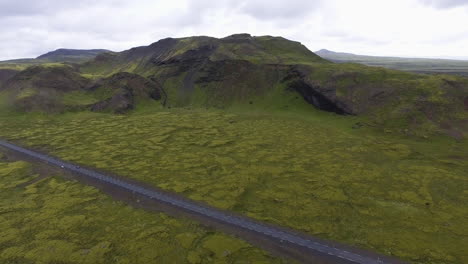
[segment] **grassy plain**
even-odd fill
[[[36,175],[29,164],[25,162],[9,162],[3,159],[4,155],[0,153],[0,223],[1,227],[0,238],[0,263],[42,264],[57,263],[63,264],[80,263],[192,263],[284,263],[284,261],[270,256],[266,253],[238,239],[208,230],[186,219],[175,219],[162,213],[152,213],[130,207],[121,202],[117,202],[92,187],[86,186],[74,181],[66,181],[58,175]]]
[[[392,69],[412,72],[425,73],[448,74],[456,74],[466,76],[468,76],[468,61],[464,60],[437,59],[425,58],[411,58],[393,57],[371,56],[358,55],[346,53],[326,52],[324,53],[319,51],[317,54],[326,59],[339,63],[357,63],[370,66],[381,67]]]
[[[115,115],[91,113],[80,113],[50,116],[37,114],[0,116],[0,137],[42,150],[67,160],[114,172],[120,175],[140,180],[223,209],[233,210],[261,220],[298,229],[311,234],[371,249],[416,263],[468,263],[468,255],[464,250],[468,237],[468,200],[467,179],[468,163],[467,142],[442,137],[418,138],[377,131],[367,127],[352,129],[361,118],[340,116],[317,111],[304,114],[300,111],[278,112],[233,111],[176,109],[153,111],[143,109],[127,115]]]

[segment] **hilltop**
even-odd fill
[[[182,196],[266,222],[294,229],[311,235],[368,249],[414,263],[468,263],[461,238],[467,236],[464,218],[467,214],[466,175],[468,168],[468,79],[457,75],[419,74],[353,63],[336,63],[323,59],[300,43],[280,37],[237,34],[223,38],[205,37],[167,38],[148,45],[119,52],[105,52],[82,64],[46,63],[0,72],[0,138],[87,167],[94,168],[176,193]],[[26,249],[14,249],[0,256],[7,261],[23,262],[25,255],[41,258],[34,249],[36,241]],[[61,239],[75,241],[74,234],[81,233],[83,224],[72,229],[65,225]],[[196,262],[204,263],[214,259],[204,248]],[[45,184],[61,193],[56,184],[41,180],[30,185]],[[57,236],[44,236],[40,244],[55,243]],[[66,250],[79,254],[84,247],[80,245]],[[67,206],[73,215],[85,212]],[[157,231],[167,243],[169,233]],[[142,236],[139,243],[152,247]],[[26,187],[25,192],[35,195],[39,194]],[[224,250],[216,250],[226,259]],[[22,190],[15,183],[12,188]]]
[[[0,69],[23,69],[29,66],[43,64],[66,63],[82,63],[95,58],[97,55],[111,51],[103,49],[92,49],[88,50],[82,49],[65,49],[61,48],[41,55],[35,58],[29,58],[0,61]]]
[[[137,47],[121,52],[99,54],[93,60],[66,69],[85,79],[89,86],[123,72],[137,75],[147,82],[152,82],[159,92],[157,99],[148,94],[142,102],[159,100],[163,108],[191,107],[229,109],[260,109],[270,111],[293,111],[301,109],[306,111],[312,106],[317,109],[343,115],[356,115],[365,119],[368,124],[385,130],[422,136],[442,133],[462,140],[467,131],[468,79],[446,75],[423,75],[352,64],[334,64],[318,56],[300,43],[280,37],[264,36],[257,37],[246,34],[237,34],[223,38],[206,37],[170,38],[160,40],[148,46]],[[107,92],[107,97],[90,89],[83,88],[73,92],[80,105],[85,109],[96,110],[92,105],[102,100],[110,100],[114,92]],[[13,78],[4,84],[2,89],[11,93],[16,89],[25,89],[24,79],[42,78],[40,74],[26,74],[26,77]],[[121,96],[114,98],[113,106],[104,107],[108,111],[119,112],[134,109],[136,105],[122,108],[116,105],[126,105],[128,100]],[[52,86],[40,88],[37,81],[29,83],[29,89],[40,91],[47,89],[57,90]],[[61,82],[63,77],[63,73],[46,75],[47,81]],[[46,94],[60,94],[62,99],[69,91]],[[61,51],[53,53],[60,56],[65,54]],[[113,81],[115,88],[120,85]],[[48,68],[66,66],[55,65]],[[50,109],[49,104],[42,109]],[[35,109],[41,109],[41,103]]]
[[[102,53],[111,52],[111,51],[103,49],[92,49],[88,50],[72,49],[65,49],[61,48],[63,49],[58,49],[39,56],[35,59],[40,60],[47,60],[51,62],[83,62],[94,58],[98,55]]]

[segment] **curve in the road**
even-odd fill
[[[152,190],[109,176],[66,162],[60,160],[40,153],[23,148],[5,141],[0,140],[0,145],[11,150],[24,154],[64,169],[90,177],[131,191],[150,198],[170,204],[176,207],[182,208],[229,224],[244,229],[250,230],[281,241],[286,241],[295,245],[339,259],[348,261],[352,263],[367,264],[378,264],[389,263],[379,258],[377,259],[353,252],[310,240],[289,232],[271,227],[254,220],[236,217],[215,209],[201,206],[194,202],[178,199],[157,191]]]

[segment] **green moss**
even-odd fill
[[[62,101],[63,100],[64,105],[89,105],[95,103],[99,101],[99,97],[96,95],[88,92],[80,91],[74,91],[64,94]]]
[[[27,89],[22,89],[20,93],[18,93],[17,97],[16,95],[16,99],[22,99],[36,95],[38,92],[38,91],[32,88],[25,88]]]
[[[198,237],[198,235],[191,233],[184,233],[176,236],[176,238],[179,242],[184,248],[191,248],[194,242]]]
[[[360,117],[345,117],[319,111],[301,110],[268,113],[240,108],[235,112],[194,109],[190,110],[176,109],[131,114],[124,116],[87,113],[43,117],[31,116],[0,117],[0,136],[45,151],[62,158],[113,172],[126,177],[134,178],[218,207],[235,211],[265,221],[298,229],[304,232],[374,250],[418,263],[464,263],[467,257],[460,249],[464,247],[459,237],[467,235],[464,219],[468,197],[464,189],[468,167],[467,142],[459,142],[443,137],[433,137],[429,140],[403,136],[397,133],[381,133],[370,127],[352,128],[358,122],[366,122]],[[198,234],[188,229],[176,234],[158,225],[141,235],[140,240],[155,238],[173,238],[178,248],[202,244],[204,237],[190,238],[184,234]],[[82,197],[65,196],[58,200],[44,201],[48,211],[67,210],[79,204],[90,206],[96,204],[96,200],[89,200]],[[74,218],[64,218],[64,225],[51,221],[61,230],[72,232],[82,214],[86,216],[83,223],[89,222],[89,215],[74,212]],[[69,190],[57,181],[47,180],[48,189],[56,192]],[[42,183],[25,190],[30,195],[40,195]],[[23,208],[37,208],[37,199],[22,203]],[[202,262],[207,261],[205,249],[186,249],[199,253]],[[52,233],[43,233],[49,239],[63,239]],[[188,255],[184,255],[182,262],[187,261]],[[72,205],[62,201],[73,201]]]
[[[247,246],[247,244],[235,239],[222,235],[212,235],[206,239],[203,243],[203,247],[214,253],[216,258],[223,258],[228,256]]]
[[[120,202],[115,201],[91,187],[82,185],[74,181],[66,181],[59,177],[47,177],[37,182],[38,175],[33,174],[31,165],[25,162],[8,162],[0,161],[0,221],[2,228],[0,239],[0,263],[7,263],[176,263],[185,263],[187,259],[193,263],[214,263],[210,256],[210,251],[205,249],[205,241],[213,237],[220,237],[232,244],[242,244],[248,252],[242,252],[230,258],[232,262],[249,262],[253,251],[258,259],[266,255],[264,251],[257,251],[249,245],[234,238],[211,232],[187,220],[178,220],[161,213],[152,213],[132,208]],[[283,263],[282,260],[269,257],[271,263]]]

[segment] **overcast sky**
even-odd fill
[[[313,51],[324,48],[332,50],[372,55],[432,57],[448,56],[468,58],[468,0],[281,0],[127,0],[0,0],[0,60],[27,57],[35,57],[43,53],[60,48],[103,48],[119,51],[136,46],[147,45],[162,38],[201,35],[220,37],[243,32],[259,35],[281,36],[301,42]]]

